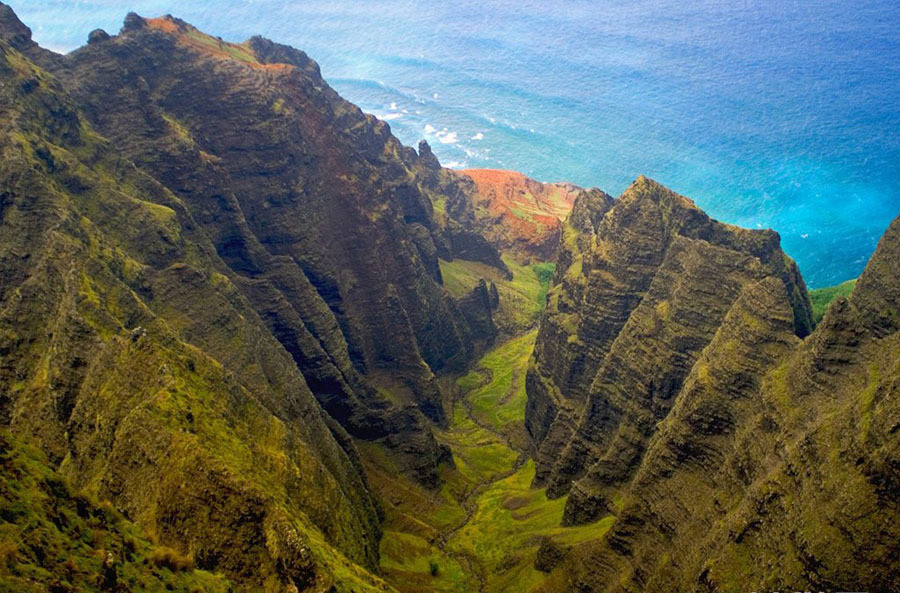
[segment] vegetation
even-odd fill
[[[856,285],[857,279],[851,279],[838,285],[811,290],[809,292],[809,296],[812,307],[813,316],[816,324],[820,323],[831,303],[840,297],[849,297]]]
[[[533,265],[520,265],[510,254],[504,254],[502,258],[514,277],[508,281],[497,269],[482,263],[457,259],[451,262],[439,260],[444,285],[451,294],[458,297],[467,294],[483,278],[491,280],[497,285],[500,301],[500,307],[494,317],[495,322],[502,333],[508,336],[516,335],[536,325],[543,310],[554,269],[554,263],[541,263]]]
[[[108,503],[99,503],[87,495],[74,493],[64,478],[49,468],[46,458],[37,450],[24,445],[3,431],[0,435],[0,593],[58,591],[98,592],[103,591],[160,591],[222,593],[231,590],[232,584],[223,576],[195,569],[193,559],[170,548],[155,545],[151,537],[114,510]]]
[[[445,468],[443,488],[431,493],[392,472],[388,460],[374,445],[361,448],[371,480],[386,501],[386,529],[381,547],[381,566],[387,580],[401,592],[433,591],[446,592],[520,592],[542,582],[547,576],[532,566],[543,538],[550,538],[557,545],[567,547],[601,537],[612,523],[612,515],[588,526],[560,527],[566,497],[548,501],[544,489],[531,489],[536,466],[523,455],[528,445],[522,430],[526,400],[523,378],[537,333],[536,329],[499,344],[479,361],[477,368],[447,387],[458,392],[449,429],[437,433],[438,439],[452,448],[456,468]]]

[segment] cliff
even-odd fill
[[[509,252],[521,260],[552,261],[555,255],[562,223],[568,217],[580,188],[568,183],[541,183],[514,171],[482,169],[470,169],[457,172],[472,207],[474,227],[500,251]]]
[[[613,223],[620,207],[653,197],[686,207],[687,203],[646,180],[640,180],[607,210],[590,241],[591,249],[581,254],[591,272],[581,285],[584,297],[577,307],[551,309],[540,332],[528,393],[537,405],[548,391],[556,400],[530,407],[529,426],[542,427],[544,418],[552,419],[541,447],[572,428],[561,462],[552,465],[545,455],[543,479],[559,490],[565,488],[561,478],[574,476],[563,522],[584,523],[612,515],[615,523],[602,538],[574,547],[540,590],[618,591],[669,590],[726,591],[763,590],[893,590],[898,587],[896,554],[897,456],[898,302],[900,295],[895,263],[900,251],[900,218],[891,225],[849,300],[839,299],[810,336],[803,285],[792,282],[794,274],[769,234],[724,228],[690,211],[694,224],[684,226],[684,214],[672,209],[659,217],[645,205],[630,212],[630,222],[655,220],[678,231],[674,239],[651,251],[632,234],[624,241]],[[626,260],[618,252],[639,248],[654,277],[632,308],[612,290],[591,293],[601,284],[594,270]],[[554,345],[554,317],[571,314],[571,344]],[[552,366],[551,351],[580,357],[584,365]],[[634,254],[628,273],[618,267],[612,278],[645,278]],[[561,278],[559,302],[570,306],[574,279]],[[603,331],[582,347],[586,315]],[[591,377],[587,381],[571,370],[584,368]],[[652,237],[645,223],[640,238]],[[692,250],[703,258],[686,259]]]
[[[449,460],[449,451],[435,441],[429,421],[445,421],[434,372],[460,370],[494,335],[486,286],[457,302],[442,288],[435,245],[448,243],[414,172],[419,157],[392,137],[388,127],[339,98],[322,80],[316,65],[300,51],[256,38],[240,46],[221,42],[174,18],[146,19],[130,14],[120,36],[92,33],[88,46],[62,57],[39,48],[10,9],[0,4],[0,120],[3,138],[0,171],[0,417],[5,428],[40,450],[73,488],[109,502],[161,543],[193,558],[197,567],[274,590],[312,587],[385,590],[377,576],[381,513],[363,472],[352,437],[382,444],[400,468],[431,488],[438,483],[438,464]]]
[[[805,336],[812,324],[809,301],[795,265],[780,251],[778,235],[770,231],[749,231],[714,222],[689,201],[642,176],[615,202],[598,193],[583,194],[565,230],[557,274],[559,284],[550,292],[528,377],[529,400],[526,424],[537,446],[538,484],[547,484],[550,496],[559,496],[579,481],[569,505],[593,505],[595,485],[627,482],[637,467],[658,421],[665,417],[690,370],[745,286],[769,277],[777,278],[791,297],[795,332]]]

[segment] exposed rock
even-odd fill
[[[743,284],[710,340],[703,347],[647,441],[617,439],[617,450],[641,451],[626,484],[617,479],[620,469],[609,455],[572,488],[565,515],[586,509],[584,491],[604,493],[613,484],[624,503],[607,535],[572,550],[540,591],[623,592],[641,590],[857,590],[888,591],[897,589],[898,558],[893,552],[898,535],[900,467],[895,461],[900,450],[897,416],[900,411],[900,333],[888,313],[900,294],[892,263],[900,231],[900,218],[888,229],[851,298],[836,301],[814,332],[803,341],[798,336],[798,314],[791,285],[772,273]],[[624,336],[620,335],[609,350],[614,351]],[[724,285],[729,274],[718,276]]]
[[[420,140],[418,147],[418,155],[419,161],[425,169],[437,170],[441,169],[440,163],[434,154],[428,142],[424,140]]]
[[[572,526],[592,523],[613,512],[613,506],[606,496],[601,492],[588,490],[587,485],[577,482],[569,494],[569,501],[565,507],[562,522],[562,526]]]
[[[491,342],[498,333],[492,318],[492,312],[498,305],[497,289],[494,283],[490,281],[490,287],[482,278],[469,294],[459,299],[458,304],[460,310],[466,319],[468,326],[472,328],[475,339],[487,342]]]
[[[235,276],[234,282],[292,357],[324,408],[354,437],[396,443],[398,429],[429,432],[427,424],[394,407],[378,392],[380,378],[390,373],[392,389],[408,392],[426,416],[439,423],[446,421],[433,372],[461,370],[478,351],[483,328],[473,329],[439,283],[438,244],[446,244],[445,234],[432,217],[431,201],[410,178],[413,163],[386,126],[340,98],[323,80],[318,67],[304,52],[257,37],[239,46],[206,36],[176,18],[145,19],[130,15],[121,36],[77,50],[55,73],[67,82],[93,124],[123,152],[175,193]],[[440,457],[434,437],[408,433],[397,462],[432,485],[437,478],[435,460]],[[452,239],[460,251],[489,247],[481,236],[456,233]]]
[[[551,572],[563,559],[567,551],[555,542],[549,537],[544,537],[535,557],[534,567],[536,570],[547,573]]]
[[[592,496],[572,496],[566,506],[586,503],[589,508],[567,510],[567,517],[594,517],[595,492],[628,481],[638,467],[658,421],[666,416],[699,354],[711,339],[745,286],[771,276],[784,285],[793,307],[795,333],[805,336],[812,324],[807,293],[794,264],[780,251],[778,235],[771,231],[747,231],[711,220],[690,201],[641,176],[615,203],[599,191],[580,196],[563,231],[556,286],[551,290],[527,379],[528,399],[525,423],[538,447],[536,484],[548,484],[548,496],[561,496],[575,480],[584,480],[582,491]]]
[[[553,261],[559,242],[560,229],[581,189],[569,183],[542,183],[528,178],[518,172],[486,169],[470,169],[456,172],[467,199],[473,206],[474,226],[496,249],[514,254],[521,260]]]
[[[88,38],[88,44],[99,43],[110,39],[110,35],[102,29],[96,29],[91,31]]]

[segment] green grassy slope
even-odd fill
[[[812,305],[813,315],[816,324],[820,323],[831,303],[839,297],[848,297],[852,292],[858,280],[852,279],[838,285],[811,290],[809,292],[810,301]]]
[[[453,296],[460,297],[471,291],[481,278],[492,280],[497,286],[500,299],[500,306],[494,317],[494,321],[501,333],[507,336],[516,335],[527,329],[535,326],[543,310],[554,268],[553,263],[542,263],[531,265],[519,265],[512,256],[506,254],[501,257],[513,275],[512,280],[507,280],[497,269],[478,262],[457,259],[451,262],[439,260],[444,285]]]
[[[401,592],[522,592],[542,582],[548,576],[532,567],[539,547],[546,537],[563,547],[602,537],[612,522],[611,516],[591,525],[569,528],[560,526],[567,497],[547,500],[544,489],[531,489],[535,467],[524,453],[528,444],[521,428],[526,403],[524,385],[525,371],[536,335],[536,329],[499,344],[479,361],[476,369],[455,381],[456,398],[450,426],[437,434],[440,441],[452,448],[456,468],[444,468],[445,485],[438,492],[427,491],[392,472],[387,458],[374,446],[361,446],[371,481],[385,501],[386,519],[381,549],[381,566],[386,580]]]
[[[47,460],[38,450],[25,446],[4,431],[0,435],[0,593],[36,593],[48,591],[92,593],[101,591],[142,592],[225,593],[232,590],[232,584],[222,576],[194,568],[193,558],[156,544],[138,527],[113,510],[109,504],[100,504],[87,495],[74,493],[66,480],[48,467]]]

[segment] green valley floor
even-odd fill
[[[533,567],[538,548],[547,537],[563,547],[601,536],[612,522],[612,516],[590,525],[570,528],[559,527],[566,499],[547,500],[544,490],[529,488],[536,468],[525,452],[524,416],[525,406],[525,372],[537,332],[536,328],[499,344],[484,356],[473,371],[445,385],[454,412],[449,428],[438,433],[438,439],[452,448],[456,467],[444,470],[445,485],[439,492],[430,492],[406,480],[397,478],[389,463],[373,446],[365,450],[370,477],[382,496],[386,507],[385,534],[380,548],[384,578],[402,592],[522,592],[541,582],[546,575]]]

